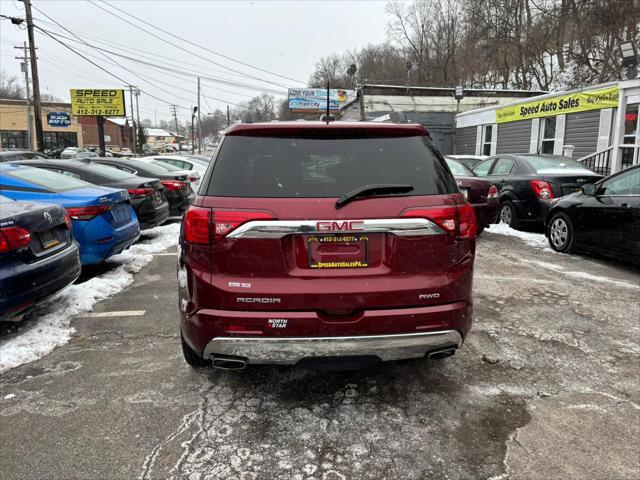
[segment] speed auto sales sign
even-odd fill
[[[109,116],[113,117],[122,116],[126,116],[124,96],[124,90],[120,89],[71,89],[71,97],[72,115],[81,116]]]

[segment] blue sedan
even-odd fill
[[[138,238],[140,234],[138,221],[129,201],[128,192],[121,190],[96,186],[74,178],[43,169],[9,163],[0,164],[0,194],[16,200],[51,203],[63,206],[71,218],[73,235],[80,247],[81,260],[83,265],[97,264],[131,246]]]

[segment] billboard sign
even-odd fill
[[[288,88],[289,105],[289,109],[294,112],[305,113],[319,113],[326,112],[327,104],[327,89],[306,89]],[[343,105],[355,98],[355,90],[333,89],[329,89],[329,110],[334,112],[340,110]]]
[[[51,112],[47,114],[47,122],[49,126],[54,127],[68,127],[71,123],[71,118],[68,112]]]
[[[124,96],[124,90],[120,89],[71,89],[71,95],[72,115],[81,116],[110,116],[115,117],[122,116],[126,116]]]

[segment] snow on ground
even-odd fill
[[[487,231],[492,234],[496,234],[516,237],[519,238],[529,245],[532,246],[551,250],[548,246],[548,241],[544,234],[528,232],[516,230],[503,223],[492,224]]]
[[[147,242],[134,245],[128,250],[109,259],[110,263],[121,264],[114,269],[80,284],[74,284],[39,306],[28,321],[29,325],[8,337],[0,341],[0,373],[25,363],[33,361],[48,354],[56,347],[65,344],[70,338],[74,330],[70,325],[72,317],[91,311],[95,304],[108,298],[121,291],[133,282],[133,274],[140,270],[153,259],[152,254],[161,252],[177,244],[180,226],[179,222],[143,231],[143,236],[150,238]]]

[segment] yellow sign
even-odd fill
[[[72,115],[81,116],[126,116],[124,96],[124,91],[120,89],[71,89],[71,95]]]
[[[614,86],[603,89],[580,92],[532,101],[502,108],[496,110],[496,123],[503,123],[542,117],[592,110],[618,107],[619,88]]]

